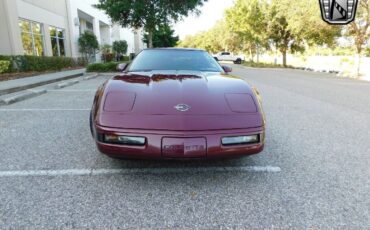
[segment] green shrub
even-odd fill
[[[10,61],[2,60],[0,60],[0,74],[8,71],[9,65],[10,67]]]
[[[365,49],[364,53],[366,57],[370,57],[370,47],[369,47],[365,48]]]
[[[56,70],[60,70],[64,68],[74,67],[74,63],[72,58],[62,57],[43,57],[29,56],[25,56],[26,62],[26,71],[37,71]]]
[[[115,54],[111,53],[104,53],[106,54],[102,54],[102,60],[103,58],[104,62],[108,63],[106,62],[113,62],[111,61],[115,60]]]
[[[342,57],[340,60],[341,65],[342,64],[347,62],[351,62],[350,61],[348,57]]]
[[[121,56],[121,60],[120,61],[126,62],[130,61],[130,57],[128,56]]]
[[[86,59],[91,60],[96,53],[99,49],[99,43],[95,34],[89,31],[86,31],[82,34],[81,34],[78,40],[79,51],[83,54]]]
[[[0,60],[7,61],[11,62],[7,71],[8,72],[18,72],[39,71],[37,72],[44,71],[54,70],[58,71],[65,68],[77,67],[82,66],[86,66],[87,61],[83,58],[77,58],[77,59],[66,57],[50,57],[42,56],[44,57],[34,56],[17,55],[15,56],[0,56]]]
[[[127,53],[128,44],[127,43],[125,40],[120,40],[122,41],[114,41],[113,44],[112,48],[114,52],[118,54],[118,55],[122,55]]]
[[[0,55],[0,61],[9,61],[9,65],[7,70],[6,70],[3,72],[10,73],[16,71],[13,69],[12,60],[12,56],[8,56]]]
[[[80,57],[73,59],[74,63],[74,66],[87,66],[88,64],[88,60],[84,57]]]
[[[134,53],[130,53],[129,56],[129,60],[133,60],[136,56],[136,54]]]
[[[287,65],[289,66],[284,67],[283,65],[271,63],[265,63],[261,62],[257,63],[248,61],[244,61],[246,62],[243,62],[244,67],[245,66],[257,68],[292,68],[294,67]]]
[[[117,72],[117,64],[118,66],[119,62],[110,62],[108,63],[99,63],[89,64],[87,67],[87,72]]]

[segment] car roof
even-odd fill
[[[148,48],[143,50],[167,50],[182,51],[205,51],[205,50],[193,48],[175,48],[171,47],[173,48]]]

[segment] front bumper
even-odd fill
[[[264,127],[257,128],[234,130],[202,131],[174,131],[142,130],[126,130],[96,126],[94,128],[94,134],[97,146],[100,152],[112,157],[121,158],[148,159],[180,159],[205,158],[209,159],[214,158],[221,158],[238,157],[260,153],[264,147]],[[142,136],[146,138],[146,142],[144,146],[135,146],[123,145],[104,143],[100,138],[96,138],[100,135]],[[234,136],[253,135],[256,134],[262,134],[259,143],[242,145],[222,146],[221,141],[222,137]],[[179,147],[180,140],[188,146]]]

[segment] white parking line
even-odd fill
[[[92,109],[64,109],[60,108],[50,109],[40,109],[34,108],[36,109],[0,109],[0,112],[17,111],[89,111]]]
[[[143,174],[167,174],[190,173],[213,173],[242,172],[255,172],[276,173],[281,172],[281,168],[272,166],[243,166],[241,167],[209,167],[199,168],[201,167],[193,168],[140,168],[118,169],[77,169],[55,170],[35,170],[13,171],[0,171],[0,178],[5,177],[24,177],[47,176],[91,176],[108,175],[112,175]]]
[[[96,88],[95,90],[93,89],[57,89],[55,90],[48,90],[48,92],[96,92]]]

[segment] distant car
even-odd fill
[[[97,90],[91,111],[90,124],[92,133],[98,148],[101,152],[112,157],[133,158],[157,158],[161,159],[202,158],[220,158],[242,156],[259,153],[264,149],[265,129],[265,122],[258,91],[241,78],[229,75],[231,69],[227,66],[222,67],[206,51],[193,49],[146,49],[139,54],[129,66],[121,65],[123,73],[114,77],[106,82]]]
[[[233,64],[241,64],[243,60],[244,62],[244,57],[240,55],[235,55],[229,52],[222,52],[218,53],[214,56],[215,60],[220,61],[231,61],[235,63]]]

